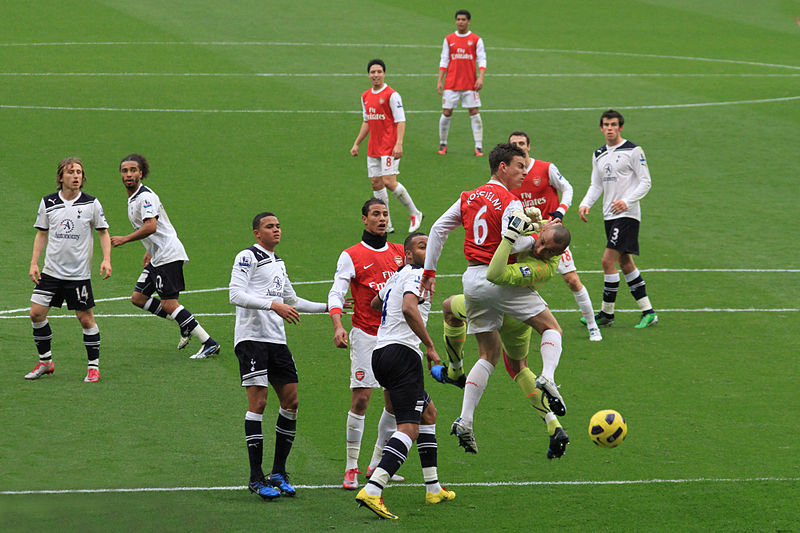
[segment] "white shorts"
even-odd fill
[[[563,275],[576,270],[573,257],[568,246],[562,255],[559,263],[557,269],[557,273]]]
[[[547,303],[537,292],[528,287],[508,286],[497,285],[487,280],[486,275],[489,265],[469,266],[462,277],[468,326],[467,333],[472,334],[498,330],[502,326],[504,315],[508,315],[520,321],[524,321],[539,314],[546,309]]]
[[[481,103],[479,93],[476,91],[464,91],[444,90],[442,98],[442,108],[447,109],[453,109],[460,103],[463,108],[477,108],[481,107]]]
[[[377,340],[377,336],[370,335],[358,328],[352,327],[349,335],[351,368],[350,381],[350,388],[380,388],[380,384],[375,377],[372,368],[372,356]]]
[[[380,157],[367,157],[367,161],[368,177],[373,178],[388,175],[395,175],[399,173],[399,159],[396,159],[391,156],[382,156]]]

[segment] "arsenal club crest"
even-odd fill
[[[395,256],[394,259],[395,262],[398,267],[402,266],[404,262],[404,260],[403,258],[399,256]]]
[[[540,186],[541,182],[541,178],[537,176],[534,176],[532,179],[533,185],[537,187]]]
[[[381,97],[379,100],[379,102],[382,106],[385,102],[385,98]]]
[[[472,46],[473,42],[472,40],[468,40],[467,42],[468,46]]]

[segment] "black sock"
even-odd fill
[[[179,312],[174,317],[176,321],[180,327],[182,335],[186,337],[189,336],[190,332],[195,329],[198,325],[198,323],[192,314],[186,308],[181,308]]]
[[[614,304],[616,300],[617,294],[619,287],[619,281],[614,282],[604,281],[603,302]]]
[[[89,367],[97,368],[100,352],[100,333],[96,326],[92,330],[87,331],[96,331],[93,333],[86,334],[86,330],[84,330],[83,339],[89,363]]]
[[[286,461],[291,450],[296,432],[296,420],[297,412],[293,413],[280,409],[275,428],[276,433],[274,458],[272,472],[275,473],[285,474],[286,468]]]
[[[165,319],[169,316],[167,312],[162,308],[161,302],[158,298],[152,297],[145,304],[143,308],[148,311],[155,315]]]
[[[256,420],[245,419],[245,431],[250,467],[250,481],[257,481],[264,478],[264,474],[262,469],[263,447],[263,438],[260,415],[255,414],[248,411],[247,416],[260,419]]]
[[[40,357],[51,351],[52,331],[48,321],[46,320],[42,323],[34,323],[33,330],[33,338],[41,361],[46,362],[51,361],[51,355],[44,358]]]
[[[395,437],[391,437],[385,446],[379,467],[384,469],[389,474],[390,478],[396,473],[405,461],[408,453],[408,449],[404,443]]]
[[[634,279],[627,282],[631,293],[635,300],[639,300],[647,296],[646,291],[646,285],[640,274]]]

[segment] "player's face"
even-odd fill
[[[63,191],[73,193],[80,190],[84,182],[83,169],[81,165],[76,163],[73,163],[68,165],[63,171],[60,180]]]
[[[607,119],[605,117],[602,121],[601,129],[606,139],[606,143],[610,146],[618,144],[621,138],[620,134],[624,126],[620,126],[618,118]]]
[[[509,143],[521,149],[528,155],[530,151],[530,145],[524,136],[511,136],[509,139]]]
[[[428,240],[428,236],[424,235],[420,235],[413,238],[410,244],[410,249],[405,250],[405,260],[407,264],[412,264],[420,266],[424,266],[427,244]]]
[[[366,231],[376,235],[385,235],[389,218],[388,208],[381,204],[374,204],[369,207],[369,210],[366,216],[362,216],[362,221],[364,222]]]
[[[457,29],[459,33],[464,33],[469,29],[470,20],[464,15],[459,15],[455,18]]]
[[[380,65],[371,65],[369,72],[369,77],[372,84],[375,89],[382,87],[384,83],[385,73],[383,69]]]
[[[507,165],[501,162],[500,167],[501,181],[510,190],[518,188],[521,186],[525,176],[525,159],[521,156],[513,156],[511,162]]]
[[[124,161],[120,167],[120,172],[123,184],[129,190],[133,191],[137,189],[141,183],[142,175],[141,171],[137,162],[133,161]]]
[[[266,216],[260,220],[258,229],[254,231],[258,243],[266,249],[271,251],[280,243],[281,235],[281,226],[276,216]]]
[[[536,240],[533,247],[533,256],[541,260],[545,261],[562,254],[564,250],[561,246],[556,244],[553,240],[553,230],[547,228]]]

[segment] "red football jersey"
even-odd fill
[[[455,90],[457,91],[474,90],[476,79],[476,68],[477,46],[480,37],[470,31],[466,36],[460,36],[455,32],[449,35],[445,38],[449,47],[449,63],[445,80],[444,88],[447,90]]]
[[[390,103],[390,97],[396,92],[386,84],[380,92],[374,93],[371,88],[362,93],[362,102],[365,114],[365,118],[369,125],[369,138],[367,156],[372,157],[390,156],[397,141],[397,127]]]
[[[503,229],[502,222],[503,216],[509,204],[519,199],[500,184],[489,182],[472,191],[466,191],[461,193],[461,219],[465,230],[464,251],[465,257],[469,260],[475,260],[488,264],[501,241]]]
[[[352,258],[355,274],[350,282],[350,292],[355,301],[352,316],[352,325],[371,335],[376,335],[381,321],[381,315],[370,306],[373,298],[389,279],[404,263],[404,248],[402,244],[387,242],[387,249],[379,251],[366,247],[363,243],[357,243],[344,251]]]
[[[558,192],[550,183],[549,170],[552,163],[539,160],[534,160],[534,164],[530,170],[526,175],[520,188],[511,191],[514,195],[520,199],[524,207],[535,207],[539,208],[544,218],[547,218],[547,213],[553,212],[559,207],[560,203]]]

